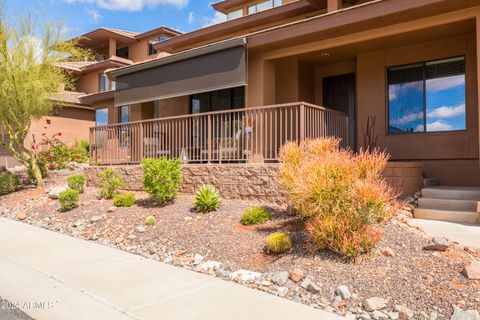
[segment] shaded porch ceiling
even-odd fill
[[[375,51],[384,50],[434,41],[472,34],[475,34],[476,26],[475,20],[471,19],[467,20],[418,30],[375,39],[338,47],[327,48],[323,50],[290,56],[286,58],[277,59],[277,61],[287,60],[293,58],[312,63],[316,65],[326,65],[341,62],[355,60],[357,55]]]

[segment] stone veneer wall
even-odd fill
[[[182,193],[193,194],[202,184],[211,184],[217,187],[224,198],[233,199],[245,199],[272,202],[283,201],[283,195],[278,182],[278,164],[217,164],[213,165],[184,165],[182,169],[183,177],[180,190]],[[386,181],[404,195],[411,195],[420,190],[423,184],[423,165],[418,162],[389,162],[384,174]],[[126,190],[142,190],[142,171],[141,166],[111,166],[120,176],[124,178],[127,184]],[[98,173],[107,167],[88,167],[85,172],[89,185],[98,186]]]

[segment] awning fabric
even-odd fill
[[[180,53],[150,62],[136,69],[135,66],[118,70],[117,75],[113,72],[116,82],[115,105],[120,106],[193,94],[197,93],[246,85],[246,54],[244,40],[228,43],[219,43],[196,51],[192,50],[186,53]]]

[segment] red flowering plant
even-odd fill
[[[42,151],[39,152],[39,157],[40,161],[46,165],[49,170],[59,170],[64,169],[67,167],[71,157],[69,148],[58,138],[62,135],[61,134],[60,132],[48,137],[44,133],[42,136],[42,141],[40,145]]]

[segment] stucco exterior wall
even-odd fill
[[[357,142],[362,143],[368,115],[376,115],[376,131],[378,135],[378,146],[387,150],[391,155],[393,160],[413,160],[478,159],[479,153],[478,112],[475,38],[474,34],[450,39],[367,53],[358,55],[357,60]],[[387,102],[386,67],[452,57],[460,55],[466,55],[466,108],[467,130],[458,132],[442,132],[415,134],[407,134],[389,135],[387,131]]]

